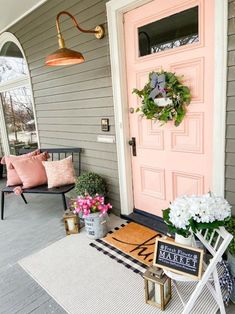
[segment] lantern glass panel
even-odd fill
[[[154,302],[160,305],[161,303],[161,286],[157,283],[151,282],[153,281],[148,281],[149,300]]]
[[[74,231],[75,227],[76,227],[75,224],[75,219],[73,218],[67,218],[68,230],[70,231]]]
[[[168,298],[170,293],[170,281],[168,278],[164,284],[164,299],[166,302]]]

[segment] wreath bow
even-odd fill
[[[163,74],[158,75],[155,73],[153,73],[151,77],[150,87],[153,88],[149,96],[149,98],[152,98],[154,100],[158,94],[162,94],[166,99],[165,82],[165,75]]]

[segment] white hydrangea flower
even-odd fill
[[[210,223],[216,220],[221,221],[231,216],[231,207],[227,201],[223,198],[215,195],[211,193],[209,193],[199,196],[193,195],[189,196],[185,195],[179,197],[175,199],[175,201],[171,203],[169,207],[170,209],[169,218],[171,222],[176,228],[185,229],[189,228],[189,221],[192,217],[197,223]]]

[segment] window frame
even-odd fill
[[[140,48],[139,35],[139,29],[140,29],[148,25],[153,23],[158,22],[164,19],[169,18],[175,15],[180,14],[181,14],[186,11],[190,10],[194,8],[197,8],[197,18],[198,34],[197,32],[198,37],[198,41],[191,43],[189,43],[182,45],[170,48],[169,48],[159,51],[143,55],[137,55],[136,57],[139,59],[150,56],[157,53],[158,54],[174,53],[170,50],[174,50],[177,49],[176,51],[182,47],[183,50],[190,48],[192,44],[196,47],[202,45],[202,38],[203,38],[201,30],[201,8],[199,3],[195,4],[197,5],[193,5],[188,8],[187,9],[183,8],[182,9],[172,13],[171,15],[161,16],[154,19],[149,20],[147,24],[145,23],[140,25],[136,27],[137,35],[138,51],[136,51],[136,53],[138,52]],[[186,46],[190,45],[190,47]],[[150,45],[150,49],[151,51],[151,47]],[[165,42],[161,43],[164,44],[164,43]]]
[[[0,35],[0,51],[5,43],[10,41],[14,43],[20,50],[23,56],[26,63],[27,75],[26,77],[21,77],[1,83],[0,84],[0,93],[8,91],[14,89],[22,87],[28,87],[30,91],[33,111],[35,123],[35,129],[38,145],[38,147],[40,147],[39,136],[38,130],[37,119],[33,94],[32,85],[31,79],[29,73],[29,69],[27,60],[25,54],[21,45],[17,38],[11,33],[9,32],[4,32],[4,33]],[[0,131],[2,146],[5,155],[9,155],[10,153],[10,149],[8,137],[7,129],[5,121],[2,101],[0,96]]]

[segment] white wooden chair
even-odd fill
[[[225,310],[222,293],[220,288],[218,272],[217,267],[218,262],[220,262],[224,253],[233,237],[231,234],[226,231],[224,227],[220,227],[219,229],[215,229],[209,237],[208,235],[209,230],[204,230],[196,233],[195,235],[210,253],[211,253],[212,257],[209,261],[209,263],[203,262],[203,271],[202,278],[197,281],[194,289],[187,301],[184,294],[183,289],[180,289],[179,281],[184,282],[192,282],[192,280],[184,276],[176,274],[172,272],[166,271],[165,272],[168,276],[172,278],[174,285],[182,303],[184,308],[182,314],[188,314],[192,312],[195,303],[201,294],[205,286],[207,287],[218,305],[220,310],[221,314],[226,314]]]

